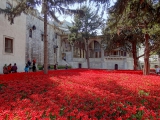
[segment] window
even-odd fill
[[[13,39],[9,38],[5,38],[5,53],[13,53]]]
[[[123,56],[123,51],[121,51],[121,56]]]
[[[98,52],[95,52],[95,58],[98,58]]]
[[[113,54],[114,55],[118,55],[118,51],[114,51]]]
[[[54,48],[54,53],[56,53],[56,48]]]
[[[32,37],[32,29],[30,29],[29,32],[29,37],[33,38]]]
[[[45,40],[44,39],[44,34],[41,34],[41,41]]]
[[[96,52],[100,52],[101,51],[100,46],[100,44],[96,41],[94,41],[94,51]]]

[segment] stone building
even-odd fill
[[[90,68],[99,69],[128,69],[133,70],[133,59],[132,54],[130,54],[126,52],[119,49],[116,49],[109,53],[101,46],[102,36],[96,36],[98,37],[93,37],[89,39],[89,54]],[[84,43],[77,43],[71,46],[67,40],[67,36],[63,36],[62,39],[62,51],[61,51],[63,55],[61,56],[66,56],[66,62],[70,64],[72,67],[73,68],[87,68],[87,63],[85,50],[84,45]],[[63,60],[63,57],[62,58]]]
[[[44,24],[43,19],[39,13],[39,12],[35,10],[30,14],[26,16],[26,53],[25,62],[27,62],[29,58],[31,60],[36,59],[38,65],[43,65],[44,61]],[[48,24],[47,28],[48,34],[47,32],[48,48],[48,62],[50,65],[54,65],[58,63],[60,65],[62,65],[69,64],[65,61],[63,61],[61,51],[63,48],[61,44],[61,36],[63,35],[67,35],[68,31],[66,26],[70,24],[66,24],[67,22],[65,21],[61,23],[57,23],[54,21],[49,21]]]
[[[31,59],[36,59],[37,63],[38,64],[43,65],[44,57],[44,26],[43,19],[40,17],[39,16],[37,17],[34,15],[27,15],[26,20],[26,53],[26,63],[28,59],[33,60]],[[60,38],[59,38],[58,34],[60,31],[56,28],[54,24],[48,23],[47,29],[48,29],[47,39],[48,41],[48,58],[49,64],[55,64],[57,61],[55,56],[58,48],[58,42]]]
[[[18,72],[23,72],[25,64],[29,59],[31,60],[36,59],[38,65],[43,65],[44,59],[44,41],[43,37],[44,31],[44,26],[43,19],[40,14],[35,9],[31,14],[26,15],[22,14],[22,15],[16,18],[14,24],[12,25],[5,19],[4,15],[0,15],[0,20],[2,21],[0,24],[0,35],[1,39],[0,44],[0,67],[3,68],[3,64],[17,63],[18,68]],[[48,41],[48,63],[51,65],[58,63],[58,65],[64,65],[68,64],[73,68],[87,68],[86,52],[85,51],[84,43],[78,43],[71,45],[68,40],[68,31],[67,27],[72,25],[66,21],[63,21],[60,25],[54,21],[49,21],[47,27],[48,31],[47,35]],[[102,36],[97,36],[99,37],[94,37],[89,39],[89,54],[90,68],[103,69],[133,69],[133,60],[132,55],[118,49],[116,49],[108,54],[101,45]],[[6,0],[3,1],[0,7],[3,8],[8,5]],[[9,46],[10,43],[6,43],[7,39],[11,41],[11,46]],[[15,0],[10,0],[12,4],[16,4]],[[6,51],[9,49],[6,47],[10,47],[10,51]],[[2,73],[2,69],[0,68],[0,73]]]
[[[154,55],[150,55],[149,61],[150,65],[150,69],[155,69],[157,65],[159,68],[160,66],[160,59],[159,55],[153,54]],[[144,67],[144,56],[140,57],[142,58],[139,58],[139,62],[141,69]],[[139,48],[139,56],[143,55],[144,54],[145,47],[143,46],[142,45],[140,50]]]
[[[18,72],[24,71],[25,61],[25,57],[26,35],[26,15],[22,14],[21,15],[21,16],[14,19],[14,24],[11,25],[9,21],[8,20],[7,15],[6,17],[2,14],[0,14],[0,73],[3,73],[3,68],[4,64],[8,64],[7,65],[11,63],[12,65],[15,63],[17,63],[18,68]],[[4,8],[9,7],[16,5],[16,1],[14,0],[1,0],[0,3],[0,8],[6,9]]]

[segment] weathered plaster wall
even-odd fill
[[[3,72],[3,68],[4,64],[10,64],[11,62],[12,66],[14,63],[17,63],[18,68],[18,72],[20,72],[24,71],[25,61],[25,48],[26,30],[26,16],[23,14],[20,16],[16,18],[15,17],[14,24],[10,25],[10,23],[7,18],[7,17],[5,18],[3,14],[0,14],[0,72],[1,74]],[[9,54],[5,53],[4,50],[4,38],[5,36],[13,39],[13,53]],[[0,8],[5,8],[6,6],[6,0],[1,0],[0,3]],[[10,0],[13,5],[17,3],[11,0]]]

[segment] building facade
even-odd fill
[[[130,54],[124,51],[119,50],[121,49],[116,49],[108,53],[102,46],[101,44],[102,38],[102,36],[98,36],[89,39],[89,56],[90,68],[97,69],[124,69],[122,70],[127,69],[133,70],[133,61],[132,54]],[[85,47],[84,43],[75,43],[74,45],[70,45],[67,39],[67,35],[66,37],[62,37],[62,44],[61,49],[62,49],[61,53],[62,55],[62,59],[65,58],[65,61],[71,65],[73,69],[74,68],[87,68],[87,63],[86,56]]]
[[[26,16],[26,50],[26,63],[29,58],[31,60],[36,59],[38,65],[43,65],[44,61],[44,29],[44,25],[42,17],[38,16],[37,17],[38,13],[34,14],[31,14]],[[58,55],[59,50],[58,46],[60,46],[60,37],[59,35],[62,31],[57,28],[54,24],[49,22],[47,27],[48,33],[47,32],[48,48],[48,63],[52,65],[57,63],[59,56]]]
[[[0,73],[2,73],[4,64],[12,64],[17,63],[18,68],[18,72],[23,72],[25,64],[29,58],[31,61],[36,58],[37,65],[43,65],[44,61],[44,40],[43,36],[44,32],[44,26],[43,19],[39,13],[35,9],[31,14],[25,15],[23,14],[15,19],[14,24],[10,25],[9,21],[3,16],[5,15],[0,15],[0,20],[2,21],[0,24],[0,35],[1,39],[0,44]],[[59,64],[57,65],[65,65],[67,64],[73,68],[87,68],[87,64],[85,47],[84,43],[76,43],[73,45],[70,44],[68,40],[68,33],[67,26],[72,25],[66,21],[64,21],[61,23],[57,23],[53,21],[49,21],[47,27],[48,31],[47,35],[48,41],[48,63],[51,65]],[[116,49],[109,53],[105,51],[101,44],[102,36],[97,36],[99,37],[94,37],[89,39],[89,54],[90,68],[99,69],[128,69],[133,70],[133,60],[132,55],[120,50],[121,49]],[[8,6],[8,0],[3,0],[0,5],[1,8],[4,8]],[[13,5],[17,3],[13,0],[9,0]]]
[[[26,37],[26,15],[22,14],[21,15],[21,16],[14,19],[14,24],[11,25],[7,17],[6,17],[2,14],[0,14],[0,50],[0,73],[3,73],[3,67],[6,63],[7,65],[11,63],[12,65],[15,63],[16,63],[18,68],[18,72],[24,71],[25,61],[25,55]],[[16,1],[12,0],[1,0],[0,4],[0,8],[4,8],[14,6],[16,3]]]
[[[159,55],[152,54],[154,55],[150,55],[149,61],[150,65],[150,69],[155,69],[157,66],[160,67],[160,60]],[[144,56],[143,56],[139,58],[139,62],[141,70],[144,66]],[[139,51],[139,56],[140,56],[144,54],[144,50],[146,48],[143,46],[141,46],[141,49]]]

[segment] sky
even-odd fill
[[[67,21],[71,23],[73,20],[74,16],[65,15],[61,15],[57,14],[56,15],[60,21],[65,21],[63,20]],[[81,7],[77,4],[76,4],[73,6],[68,7],[71,9],[75,9],[79,7]],[[93,10],[97,10],[95,9],[97,8],[92,5],[89,5],[89,3],[88,2],[84,3],[88,5],[89,6],[92,6]],[[111,0],[110,6],[114,5],[114,3],[118,0]],[[107,19],[107,11],[105,11],[103,17],[105,19]],[[37,7],[38,10],[41,11],[41,7]],[[99,11],[101,11],[100,9]],[[99,14],[100,14],[100,13],[99,12]]]
[[[56,14],[57,18],[61,21],[68,21],[69,23],[73,23],[72,22],[74,18],[73,14],[72,16],[66,15],[62,15]],[[95,10],[96,12],[96,8],[93,4],[89,4],[89,2],[87,2],[83,5],[92,6],[91,9],[92,7],[93,11]],[[69,6],[69,9],[76,9],[80,7],[80,5],[76,4],[72,6]],[[105,19],[107,22],[107,15],[108,17],[107,13],[107,9],[105,12],[104,10],[103,19]],[[113,6],[114,4],[117,0],[111,0],[110,6]],[[98,31],[97,29],[97,34],[99,35],[103,34],[102,33],[100,28]],[[41,7],[36,8],[41,12]],[[98,11],[100,11],[99,14],[101,14],[102,8]]]
[[[74,17],[75,16],[61,15],[57,15],[59,16],[58,19],[62,21],[67,20],[65,21],[72,22]],[[74,9],[75,9],[81,6],[78,6],[76,3],[76,5],[72,7],[72,6],[69,8]],[[114,3],[118,0],[111,0],[111,2],[110,6],[114,5]],[[105,11],[103,17],[105,19],[107,19],[107,11]],[[93,11],[96,10],[96,6],[95,8],[93,5],[89,5],[89,3],[87,3],[87,6],[91,6],[93,7]],[[100,9],[99,11],[101,11]],[[100,13],[99,12],[99,14],[100,14]]]

